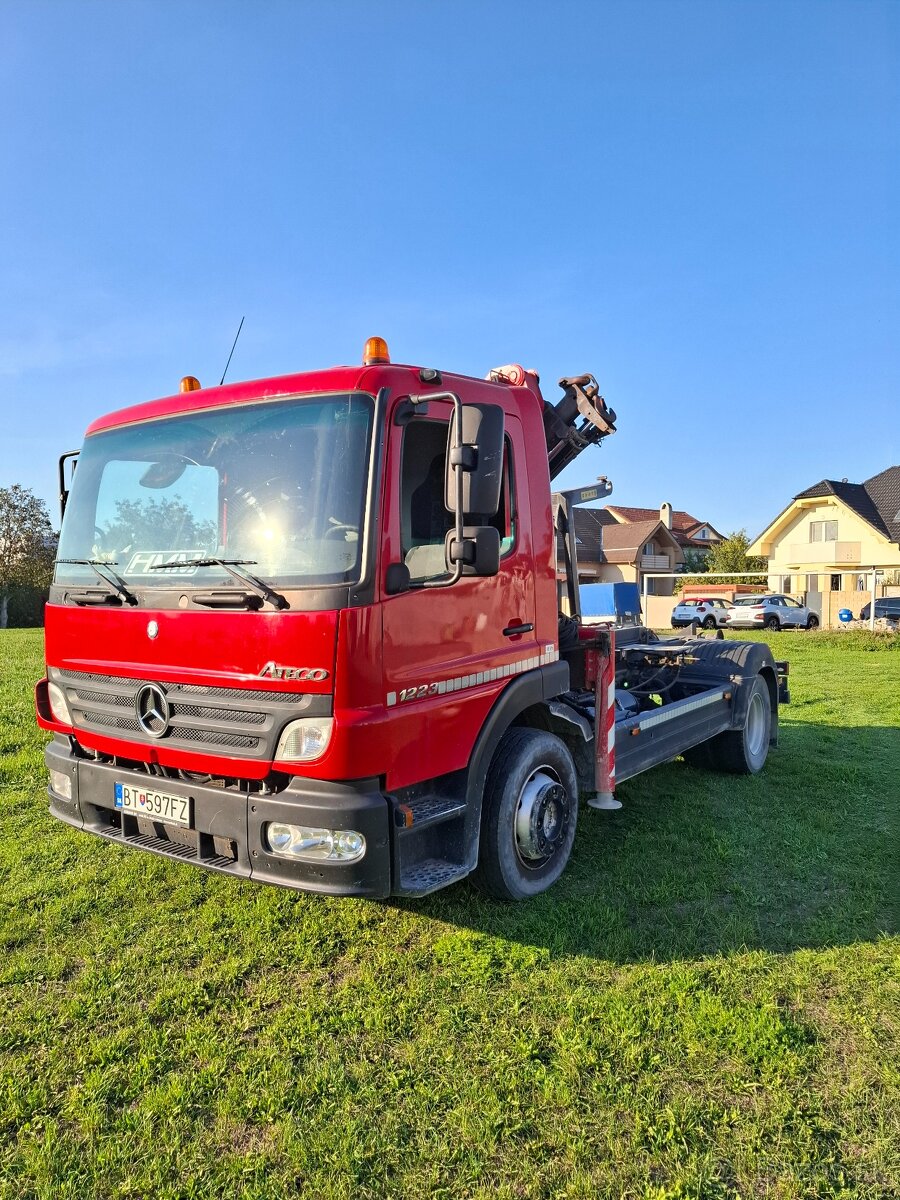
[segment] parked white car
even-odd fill
[[[727,620],[728,608],[724,600],[718,597],[708,598],[696,598],[692,597],[682,601],[672,610],[671,623],[673,628],[685,627],[696,621],[704,628],[709,629],[724,626]]]
[[[727,610],[727,624],[729,628],[762,628],[770,630],[777,630],[783,628],[800,628],[813,629],[819,625],[819,618],[814,612],[791,597],[780,594],[775,595],[745,596],[737,598]]]

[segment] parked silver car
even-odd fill
[[[733,604],[727,611],[727,624],[729,628],[762,628],[770,630],[777,630],[783,628],[798,628],[813,629],[819,625],[819,618],[814,612],[791,597],[781,594],[755,596],[743,596],[736,598]]]
[[[728,607],[721,597],[703,598],[692,597],[683,600],[672,610],[671,623],[673,628],[688,626],[697,621],[703,628],[710,629],[726,625]]]

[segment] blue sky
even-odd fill
[[[619,416],[619,434],[570,468],[562,480],[572,486],[608,473],[619,504],[684,508],[724,529],[758,531],[796,492],[824,476],[860,480],[900,460],[900,3],[739,3],[699,0],[614,3],[238,2],[231,0],[0,0],[0,472],[0,486],[20,481],[55,505],[56,456],[79,444],[86,424],[103,411],[173,392],[184,373],[217,382],[241,316],[247,319],[228,377],[251,378],[357,360],[368,334],[386,336],[394,358],[479,375],[512,360],[539,369],[548,400],[560,375],[592,371]]]

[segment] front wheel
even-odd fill
[[[570,857],[577,822],[578,788],[576,772],[570,751],[557,736],[540,730],[516,727],[505,732],[489,770],[484,792],[479,861],[473,880],[481,890],[500,899],[517,900],[534,896],[548,889],[561,875]]]
[[[810,614],[807,621],[806,626],[807,630],[811,630],[817,628],[819,625],[819,621],[818,617],[814,614]]]

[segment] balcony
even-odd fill
[[[672,569],[667,555],[645,555],[640,558],[640,569],[643,571],[662,571],[667,572]]]
[[[800,566],[810,564],[820,565],[824,567],[835,565],[860,564],[861,542],[832,541],[830,542],[811,542],[787,545],[789,564]]]

